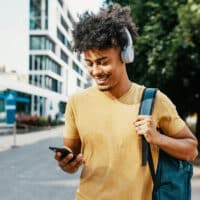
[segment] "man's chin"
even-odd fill
[[[110,91],[111,89],[111,87],[110,86],[106,86],[98,85],[98,89],[101,91]]]

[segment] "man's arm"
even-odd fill
[[[80,139],[68,139],[64,138],[63,142],[64,146],[66,146],[72,150],[72,153],[68,154],[67,156],[62,159],[61,158],[61,153],[57,152],[55,156],[55,158],[58,162],[58,164],[61,168],[62,170],[67,172],[70,173],[75,173],[79,168],[85,161],[82,154],[80,153],[81,147],[81,143]],[[69,163],[68,162],[72,159],[73,155],[73,154],[77,155],[75,160]]]
[[[138,116],[137,120],[134,123],[136,130],[137,134],[141,135],[145,135],[144,136],[149,143],[156,145],[164,151],[173,156],[179,159],[186,160],[194,160],[198,154],[197,146],[198,144],[197,140],[190,130],[186,125],[178,132],[172,137],[162,134],[157,130],[154,122],[151,116],[146,116],[142,115],[144,116]]]
[[[172,155],[177,158],[190,161],[190,160],[194,160],[197,157],[198,153],[197,147],[198,143],[196,139],[192,133],[187,126],[184,126],[182,130],[175,134],[173,138],[165,135],[163,134],[159,134],[159,139],[160,137],[158,144],[159,148],[160,148],[169,154]]]

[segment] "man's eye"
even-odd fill
[[[109,64],[108,63],[108,62],[102,62],[101,66],[102,65],[104,66]]]
[[[88,67],[92,67],[93,64],[90,62],[86,62],[86,64]]]
[[[104,66],[105,66],[109,64],[109,62],[107,61],[102,61],[98,64]]]

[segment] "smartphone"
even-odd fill
[[[61,152],[62,155],[61,158],[62,159],[70,153],[72,153],[71,150],[66,147],[60,147],[50,146],[49,149],[55,152]],[[67,163],[69,163],[76,159],[76,157],[74,154],[73,157],[70,161],[69,159],[69,162]]]

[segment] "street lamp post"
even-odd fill
[[[15,93],[9,92],[5,99],[5,103],[6,117],[6,123],[7,127],[11,127],[13,130],[13,143],[12,148],[13,148],[17,147],[16,142],[16,97]]]

